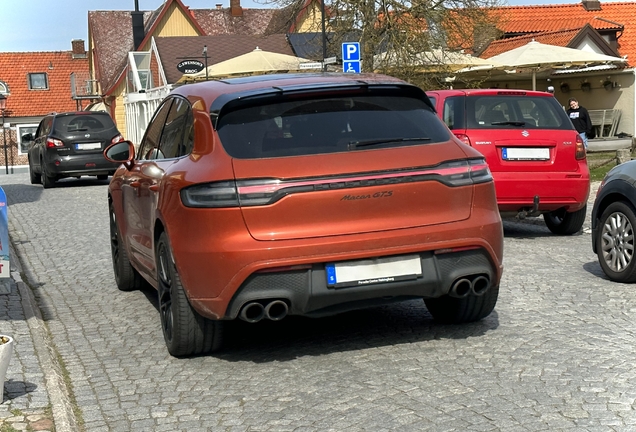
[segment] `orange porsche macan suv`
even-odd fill
[[[161,324],[169,352],[176,357],[210,352],[221,347],[223,322],[239,318],[249,322],[283,319],[287,315],[321,316],[421,297],[435,320],[458,323],[482,319],[491,313],[497,300],[502,269],[503,233],[492,177],[482,155],[453,136],[437,116],[426,94],[419,88],[388,76],[344,74],[281,74],[213,81],[179,86],[158,107],[137,150],[128,140],[105,149],[107,159],[121,163],[108,188],[112,256],[116,281],[120,290],[139,289],[144,280],[157,289]]]

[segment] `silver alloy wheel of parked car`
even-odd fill
[[[636,216],[631,207],[622,202],[615,202],[608,207],[603,213],[600,220],[600,231],[598,235],[598,251],[599,261],[603,269],[610,279],[622,282],[630,282],[636,280],[636,261],[634,256],[635,248],[634,226],[636,226]]]

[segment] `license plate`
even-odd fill
[[[389,257],[365,260],[326,264],[327,280],[328,287],[362,286],[373,284],[386,283],[404,280],[414,279],[422,275],[421,260],[417,254],[411,256]]]
[[[79,144],[75,144],[75,149],[78,150],[90,150],[101,149],[101,143],[77,143]]]
[[[505,160],[550,160],[550,149],[546,147],[540,148],[502,148],[502,158]]]

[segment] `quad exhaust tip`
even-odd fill
[[[480,296],[484,294],[490,287],[490,281],[488,277],[484,275],[469,275],[455,280],[452,284],[448,294],[452,297],[457,298],[463,298],[469,295]]]
[[[252,301],[243,306],[239,314],[239,318],[250,323],[255,323],[260,321],[265,318],[274,321],[279,321],[287,316],[289,309],[288,304],[282,300],[263,300],[261,301]]]

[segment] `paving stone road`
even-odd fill
[[[552,236],[540,219],[505,221],[505,267],[498,306],[488,319],[468,325],[455,326],[435,324],[420,300],[319,319],[289,317],[280,322],[230,323],[224,350],[217,354],[186,359],[173,359],[164,348],[154,291],[118,292],[113,279],[109,250],[106,183],[86,178],[61,181],[55,190],[29,184],[28,173],[0,177],[0,182],[9,198],[10,236],[22,263],[22,289],[32,292],[41,312],[16,314],[0,325],[17,333],[16,357],[6,377],[10,381],[0,417],[42,412],[52,406],[56,430],[115,431],[519,431],[636,431],[636,370],[633,365],[636,342],[635,285],[610,283],[604,276],[590,247],[589,216],[582,234],[569,237]],[[5,309],[21,297],[0,297],[0,317]],[[43,340],[28,341],[28,335],[44,334]]]

